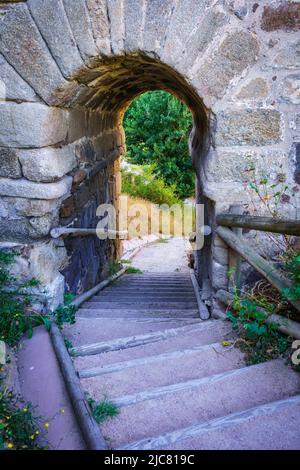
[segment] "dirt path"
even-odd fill
[[[143,248],[136,256],[133,261],[133,266],[144,272],[188,272],[188,261],[187,254],[189,246],[188,242],[184,239],[180,238],[171,238],[171,239],[158,242],[149,245]]]

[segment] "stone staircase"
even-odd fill
[[[121,409],[118,416],[101,424],[102,432],[110,448],[128,450],[151,449],[300,449],[300,376],[292,370],[280,359],[257,365],[245,367],[243,353],[233,346],[234,336],[230,324],[220,320],[200,321],[196,299],[189,273],[148,272],[144,274],[134,274],[126,275],[81,307],[77,314],[77,323],[65,330],[65,334],[73,344],[74,362],[84,389],[94,400],[101,401],[105,398],[115,403]]]

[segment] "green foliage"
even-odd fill
[[[53,316],[57,325],[61,328],[62,328],[63,324],[66,323],[71,324],[75,324],[76,320],[75,314],[76,314],[77,307],[71,304],[74,298],[74,294],[68,293],[64,295],[64,305],[59,305],[53,313],[52,311],[52,316]]]
[[[233,306],[234,312],[229,311],[226,316],[232,323],[234,329],[238,331],[239,335],[239,339],[238,344],[242,350],[246,353],[246,362],[249,364],[255,364],[276,358],[286,351],[289,345],[288,339],[279,334],[277,325],[272,323],[266,323],[267,316],[257,304],[257,302],[248,298],[240,298],[236,291]]]
[[[175,184],[171,185],[167,185],[164,180],[155,174],[155,170],[153,166],[147,166],[145,167],[139,167],[139,172],[134,173],[127,170],[122,170],[122,191],[127,194],[135,198],[140,198],[145,199],[157,204],[164,204],[172,205],[180,202],[180,201],[176,193],[176,189]]]
[[[67,349],[69,350],[73,348],[73,345],[71,341],[64,337],[64,343]]]
[[[23,334],[27,332],[31,337],[33,328],[36,324],[40,324],[44,321],[42,315],[29,315],[30,305],[33,299],[30,295],[25,293],[24,289],[38,285],[38,281],[34,279],[18,287],[12,287],[15,280],[10,273],[10,269],[14,262],[15,256],[13,252],[0,251],[0,336],[0,340],[5,341],[8,345],[13,346],[17,344]]]
[[[94,400],[90,398],[89,397],[88,402],[92,410],[95,420],[100,424],[104,422],[105,420],[110,419],[118,415],[119,414],[119,410],[116,405],[112,402],[105,399],[103,401],[98,403]]]
[[[41,426],[40,419],[34,416],[31,404],[29,403],[22,407],[18,403],[18,399],[10,392],[6,390],[0,392],[0,450],[8,449],[9,450],[32,450],[45,449],[45,447],[41,447],[36,438],[41,437]]]
[[[291,260],[287,262],[285,267],[288,273],[290,278],[294,281],[292,287],[284,289],[283,292],[283,296],[288,300],[300,300],[300,253],[297,253]]]
[[[270,175],[266,173],[258,178],[254,178],[254,180],[249,183],[249,187],[258,197],[262,204],[272,217],[278,217],[282,212],[283,204],[293,204],[296,210],[297,205],[296,200],[296,194],[298,191],[298,187],[290,187],[286,180],[286,176],[283,172],[277,174],[276,180],[272,179]],[[282,169],[282,165],[280,165],[279,169]],[[251,170],[255,170],[254,166]]]
[[[112,276],[116,274],[120,271],[121,267],[120,262],[118,261],[109,261],[108,266],[109,276]]]
[[[128,152],[127,157],[128,161],[139,164],[154,164],[154,172],[156,176],[163,179],[166,184],[176,188],[176,193],[181,199],[194,194],[194,174],[188,150],[188,136],[192,126],[192,117],[188,108],[175,97],[164,91],[146,92],[132,102],[125,115],[124,124]]]
[[[73,305],[59,305],[53,313],[54,318],[56,323],[58,327],[62,328],[63,324],[67,323],[70,324],[75,324],[76,320],[76,307]]]
[[[142,274],[142,271],[139,269],[132,266],[130,266],[126,269],[126,273],[129,274]]]

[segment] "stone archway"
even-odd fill
[[[206,199],[212,225],[215,213],[228,207],[232,202],[247,203],[248,199],[239,172],[250,154],[257,164],[265,168],[275,159],[291,180],[298,155],[294,89],[297,80],[293,71],[296,66],[292,56],[297,51],[296,24],[272,21],[283,14],[276,2],[268,9],[248,1],[210,2],[203,0],[156,0],[76,0],[76,9],[72,0],[30,0],[23,2],[2,4],[0,31],[0,76],[4,100],[0,105],[0,147],[1,167],[0,180],[1,214],[0,236],[3,242],[18,245],[21,256],[17,275],[38,277],[47,289],[48,304],[51,308],[63,299],[64,279],[60,273],[68,262],[64,243],[49,240],[50,229],[59,222],[83,226],[92,223],[96,204],[115,197],[113,179],[119,155],[123,152],[125,143],[121,123],[122,113],[131,100],[141,92],[159,88],[172,92],[189,106],[194,116],[191,154],[198,174],[200,197]],[[77,285],[79,291],[88,287],[102,275],[96,267],[115,255],[111,244],[99,247],[95,242],[72,247],[73,254],[68,264],[75,277],[67,282]],[[227,251],[214,235],[209,250],[209,275],[215,288],[224,287],[227,281]],[[90,266],[84,265],[83,258],[89,259]],[[295,126],[288,125],[294,118]]]

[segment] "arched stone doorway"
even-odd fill
[[[63,299],[64,279],[60,273],[68,264],[75,277],[71,282],[83,291],[100,278],[106,261],[114,256],[114,247],[109,243],[100,247],[97,241],[73,246],[67,257],[64,243],[51,240],[49,236],[51,228],[59,223],[84,227],[94,222],[93,215],[97,204],[116,197],[114,176],[118,169],[118,158],[124,150],[124,135],[122,129],[122,115],[127,106],[138,94],[148,90],[163,89],[173,93],[188,105],[194,115],[194,128],[191,140],[191,152],[198,178],[199,203],[205,198],[210,224],[214,223],[214,214],[234,203],[248,203],[247,195],[236,171],[250,153],[256,161],[261,159],[265,167],[276,158],[283,166],[288,178],[292,178],[297,157],[295,142],[296,133],[289,124],[295,111],[292,91],[286,86],[279,100],[274,99],[276,80],[273,76],[280,70],[280,84],[293,78],[284,76],[295,66],[291,57],[297,49],[294,25],[275,25],[275,30],[268,26],[269,13],[247,1],[242,9],[238,7],[239,2],[208,2],[204,0],[165,1],[105,0],[77,0],[75,9],[73,0],[30,0],[2,6],[0,30],[0,72],[2,97],[0,119],[1,174],[0,189],[2,217],[0,234],[2,242],[15,245],[22,255],[16,274],[23,277],[35,275],[47,289],[48,304],[51,308]],[[214,288],[224,287],[227,281],[226,249],[214,235],[207,247],[207,275],[213,280]],[[274,39],[280,33],[283,42]]]

